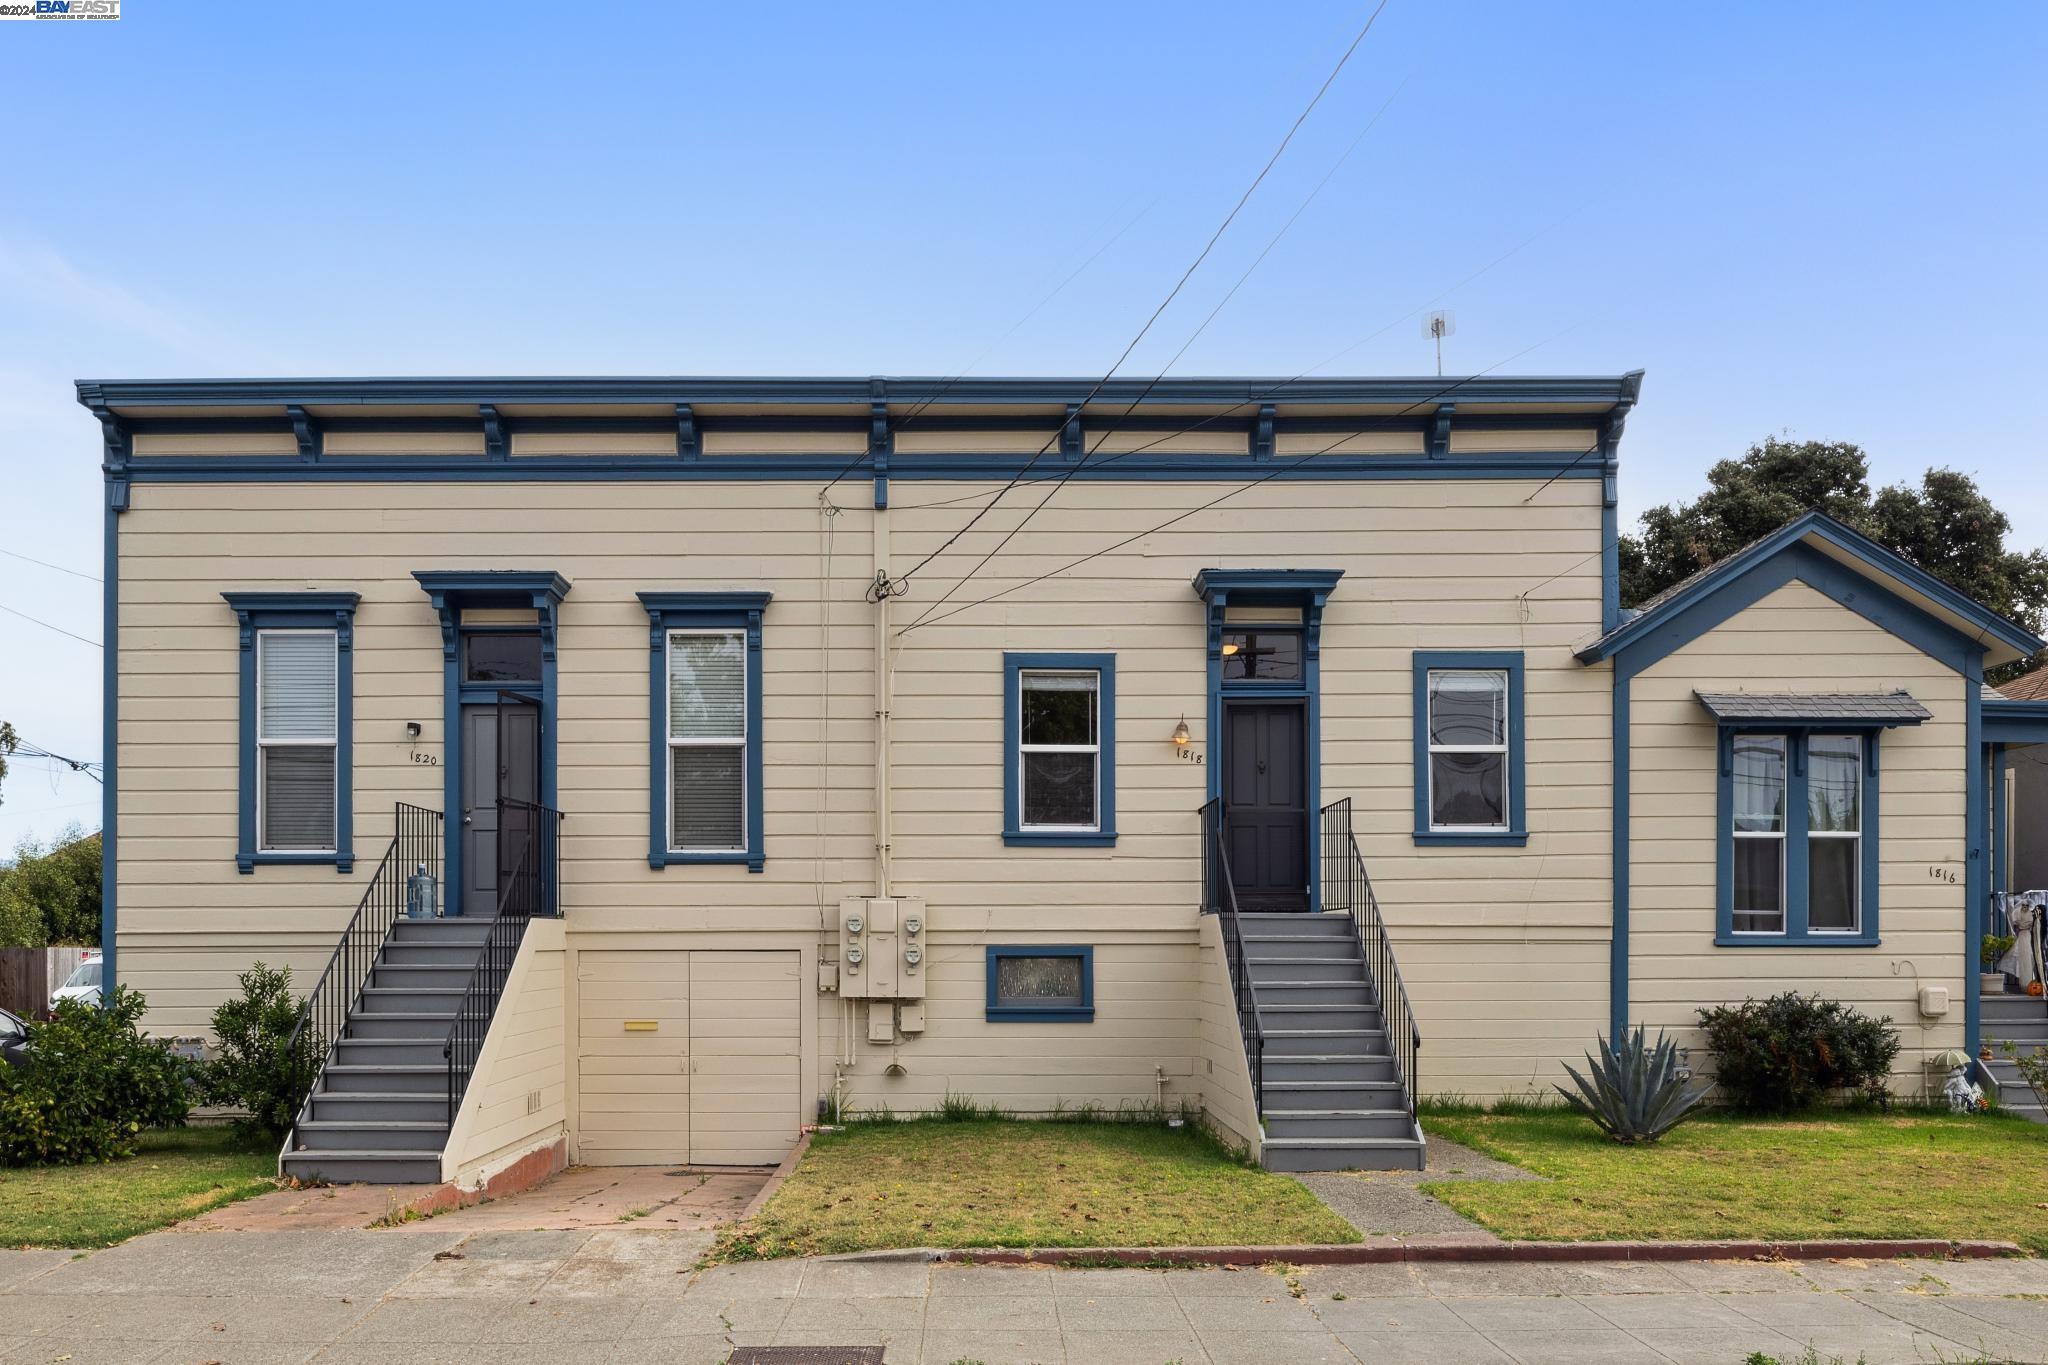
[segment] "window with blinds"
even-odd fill
[[[266,852],[328,852],[336,849],[336,806],[338,685],[336,632],[320,630],[266,630],[257,632],[257,820],[260,848]]]
[[[672,631],[668,637],[668,740],[670,764],[670,849],[681,852],[732,852],[746,849],[747,649],[743,631]]]

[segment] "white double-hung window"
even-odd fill
[[[1732,927],[1735,932],[1781,934],[1786,930],[1786,896],[1788,772],[1788,743],[1784,735],[1738,734],[1732,740],[1732,812],[1733,862]]]
[[[669,849],[678,852],[722,854],[747,848],[747,642],[743,630],[675,630],[667,636],[668,735],[670,810]]]
[[[1432,831],[1499,831],[1510,827],[1509,674],[1505,669],[1432,669],[1428,674],[1428,823]]]
[[[1023,670],[1020,675],[1021,699],[1018,778],[1021,785],[1022,828],[1028,831],[1093,832],[1100,828],[1098,795],[1101,755],[1098,699],[1100,674],[1093,670]]]
[[[338,641],[334,630],[267,629],[256,632],[257,719],[256,724],[256,785],[259,849],[266,853],[322,853],[337,849]]]

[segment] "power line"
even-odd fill
[[[1330,453],[1355,438],[1354,432],[1317,451],[1313,451],[1254,480],[1236,486],[1209,501],[1105,547],[995,593],[960,605],[928,621],[922,618],[896,632],[898,638],[921,626],[935,625],[970,610],[1008,596],[1097,559],[1211,509],[1232,498],[1301,467],[1304,462]],[[1395,417],[1441,400],[1452,392],[1564,336],[1588,321],[1583,319],[1482,370],[1464,377],[1443,389],[1410,405]]]
[[[1201,250],[1105,374],[1080,401],[1084,408],[1114,377],[1170,305],[1176,299],[1257,190],[1351,58],[1389,2],[1380,0],[1326,79],[1289,128],[1280,143]],[[1057,430],[1021,470],[957,531],[898,579],[895,590],[900,594],[917,572],[947,551],[1012,490],[1060,438]],[[1132,403],[1133,409],[1158,383],[1162,376],[1154,378]]]
[[[0,603],[0,612],[7,613],[95,648],[103,648],[100,642],[93,641],[70,631],[19,611]]]
[[[104,582],[100,577],[45,561],[0,547],[0,553],[10,557],[96,583]]]
[[[53,752],[25,739],[18,739],[15,747],[8,756],[47,760],[62,764],[74,771],[92,778],[96,781],[102,781],[101,775],[93,770],[104,767],[99,761],[78,760]]]
[[[1518,254],[1568,221],[1578,213],[1575,209],[1524,239],[1518,244],[1422,304],[1270,389],[1182,428],[1165,433],[1154,440],[1096,462],[1093,467],[1098,470],[1119,460],[1140,454],[1167,442],[1227,419],[1255,405],[1284,395],[1287,388],[1404,322],[1410,320]],[[976,500],[986,495],[974,493],[923,503],[905,504],[902,510],[908,511],[949,506]],[[1028,483],[1034,484],[1060,478],[1061,474],[1049,474]]]
[[[943,606],[983,568],[1076,476],[1117,429],[1121,421],[1131,416],[1145,395],[1173,368],[1247,282],[1360,145],[1405,86],[1404,79],[1309,193],[1157,374],[1152,382],[1098,438],[1094,451],[1087,451],[1058,477],[1051,489],[976,563],[910,624],[915,625]]]

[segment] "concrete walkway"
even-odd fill
[[[1301,1174],[1294,1176],[1366,1237],[1396,1236],[1409,1241],[1435,1243],[1499,1243],[1498,1237],[1417,1188],[1423,1183],[1452,1180],[1515,1181],[1540,1179],[1529,1171],[1436,1136],[1426,1136],[1426,1168],[1421,1171],[1353,1171]]]
[[[439,1219],[390,1230],[166,1231],[97,1253],[0,1252],[0,1365],[46,1362],[547,1362],[721,1362],[734,1345],[886,1345],[889,1365],[1044,1362],[1054,1365],[1315,1365],[1319,1362],[1694,1362],[1739,1365],[1755,1350],[1792,1361],[1810,1344],[1824,1361],[2048,1360],[2048,1263],[2031,1261],[1512,1265],[1428,1264],[1269,1270],[1079,1270],[933,1265],[920,1260],[774,1262],[692,1270],[712,1234],[621,1225],[601,1230],[460,1232]]]

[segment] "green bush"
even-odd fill
[[[133,1155],[136,1136],[148,1129],[182,1125],[190,1109],[191,1064],[174,1054],[166,1042],[144,1036],[136,1026],[147,1006],[142,994],[117,986],[104,1008],[72,1001],[61,1002],[50,1021],[29,1024],[30,1057],[22,1067],[0,1067],[0,1166],[91,1163]]]
[[[1875,1020],[1840,1002],[1788,992],[1760,1001],[1748,999],[1742,1005],[1702,1008],[1698,1012],[1717,1066],[1717,1078],[1724,1098],[1732,1107],[1746,1112],[1785,1113],[1808,1107],[1835,1091],[1860,1090],[1872,1098],[1881,1098],[1901,1041],[1889,1018]]]
[[[242,1108],[248,1115],[236,1124],[251,1140],[280,1141],[290,1130],[321,1069],[320,1049],[304,1036],[292,1043],[303,1003],[291,994],[291,969],[273,970],[260,962],[239,978],[243,993],[220,1004],[211,1017],[217,1042],[215,1058],[206,1069],[204,1089],[208,1103]]]

